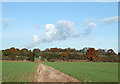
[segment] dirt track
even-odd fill
[[[37,72],[35,78],[35,82],[79,82],[81,81],[77,79],[68,75],[57,70],[45,65],[41,63],[40,62],[37,68]]]

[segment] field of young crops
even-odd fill
[[[30,82],[31,81],[32,82],[33,77],[32,77],[35,73],[36,68],[38,64],[37,63],[27,62],[2,62],[2,82]]]
[[[100,62],[102,63],[92,62],[45,62],[43,63],[54,68],[58,70],[74,77],[82,81],[82,82],[86,81],[87,82],[117,82],[118,80],[118,63],[104,63]]]
[[[99,62],[101,63],[93,62],[43,62],[44,64],[52,67],[60,71],[65,73],[78,79],[82,81],[82,82],[86,81],[87,82],[117,82],[118,80],[118,63],[105,63]],[[2,81],[5,82],[32,82],[33,80],[33,78],[35,74],[37,65],[39,64],[35,62],[36,63],[30,62],[8,62],[4,61],[3,63],[2,61]]]

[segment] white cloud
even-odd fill
[[[42,41],[47,42],[51,42],[55,40],[67,40],[65,39],[79,36],[79,34],[74,26],[74,23],[70,22],[72,21],[65,20],[62,20],[58,21],[56,28],[54,24],[46,24],[45,27],[46,31],[45,36],[42,40]]]
[[[99,23],[103,22],[107,24],[112,24],[118,22],[116,21],[120,21],[120,17],[116,16],[112,16],[114,17],[108,17],[101,20],[93,19],[88,19],[83,21],[83,23],[86,27],[84,33],[85,31],[84,35],[89,35],[92,31],[93,27],[96,27],[96,24],[97,23]],[[95,23],[95,22],[96,22],[96,23]]]
[[[59,22],[58,20],[57,27],[57,31],[58,29],[57,33],[57,37],[62,40],[73,37],[75,37],[79,36],[79,34],[76,29],[74,25],[75,24],[70,21],[66,20],[60,20]]]
[[[118,16],[112,16],[114,17],[103,18],[105,19],[101,20],[107,24],[115,23],[116,21],[120,20]]]
[[[80,35],[77,31],[74,25],[75,24],[70,21],[65,20],[62,20],[58,21],[56,28],[54,24],[46,24],[45,27],[46,31],[44,37],[40,39],[39,40],[38,36],[34,35],[33,37],[33,41],[32,44],[31,44],[26,47],[30,48],[33,47],[38,44],[44,42],[44,43],[47,42],[52,42],[58,40],[65,40],[69,38],[78,37]]]
[[[55,41],[55,39],[57,32],[56,28],[55,28],[54,24],[46,24],[45,27],[46,31],[45,36],[43,39],[43,41],[48,42],[52,42],[54,39]]]

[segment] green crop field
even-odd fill
[[[86,81],[87,82],[118,82],[118,63],[104,63],[100,62],[102,63],[92,62],[78,62],[80,63],[76,62],[42,62],[45,64],[54,68],[58,70],[74,77],[82,81],[82,82]]]
[[[27,62],[2,62],[2,81],[5,82],[27,82],[32,81],[31,78],[32,80],[32,76],[36,73],[34,73],[38,64],[37,63]]]

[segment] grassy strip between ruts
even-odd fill
[[[89,82],[118,82],[118,63],[111,63],[95,62],[43,62],[44,64],[52,67],[71,76],[72,76],[82,81],[82,82],[86,82],[84,81]]]

